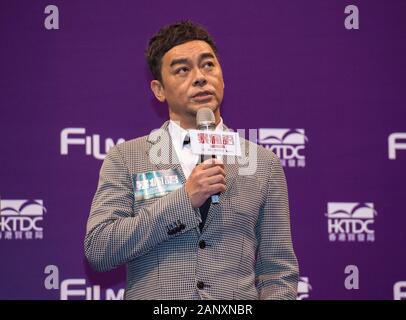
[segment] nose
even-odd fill
[[[197,86],[201,87],[207,84],[207,81],[203,73],[199,70],[196,71],[196,76],[194,81],[193,82],[193,86]]]

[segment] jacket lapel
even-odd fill
[[[186,179],[175,150],[173,146],[171,137],[168,129],[169,121],[166,121],[161,127],[160,129],[152,131],[147,138],[149,145],[146,150],[147,156],[153,167],[157,170],[161,170],[176,169],[180,176],[183,185],[184,183],[185,185]]]

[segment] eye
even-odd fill
[[[178,69],[174,72],[177,74],[185,74],[189,69],[186,67],[182,67]]]
[[[205,63],[204,63],[203,67],[206,68],[212,68],[214,65],[214,63],[210,61],[209,61]]]

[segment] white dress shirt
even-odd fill
[[[199,158],[199,154],[193,154],[191,151],[191,147],[190,143],[185,145],[183,143],[188,132],[189,131],[179,126],[177,122],[170,120],[168,128],[175,151],[181,165],[184,174],[186,179],[187,179],[198,162]],[[215,131],[223,131],[223,121],[221,117],[219,124],[216,126]]]

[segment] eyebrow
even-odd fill
[[[179,58],[171,61],[170,66],[171,67],[178,64],[187,64],[191,60],[187,58]],[[213,54],[208,52],[204,53],[202,53],[199,57],[199,61],[201,61],[205,59],[210,58],[214,59],[215,58]]]
[[[214,59],[216,57],[211,53],[204,53],[200,55],[199,60],[200,61],[204,60],[205,59],[210,58]]]

